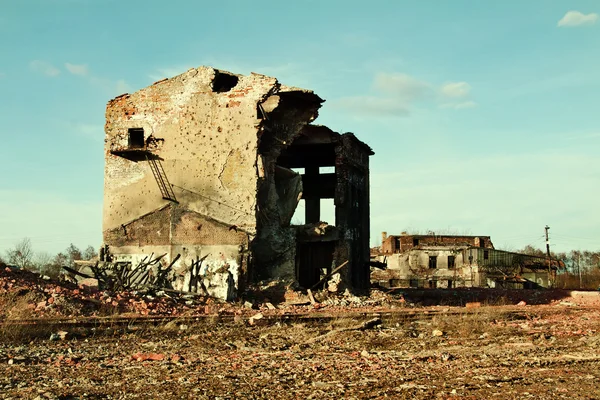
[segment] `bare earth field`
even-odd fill
[[[240,306],[219,310],[202,318],[178,317],[152,322],[96,322],[62,321],[60,326],[41,318],[39,323],[11,318],[5,301],[0,350],[0,393],[4,399],[140,398],[245,399],[409,398],[588,399],[600,398],[600,306],[598,293],[588,292],[541,305],[460,307],[453,306],[413,307],[404,299],[386,295],[374,303],[364,298],[360,304],[336,306],[330,301],[304,306],[251,309]],[[249,322],[250,317],[260,312],[263,317]]]

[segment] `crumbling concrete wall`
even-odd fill
[[[288,169],[285,175],[277,162],[282,151],[291,145],[295,138],[299,136],[303,129],[318,116],[317,112],[322,102],[320,98],[309,93],[283,86],[276,96],[272,96],[259,106],[264,122],[260,134],[259,156],[264,167],[258,186],[257,235],[252,245],[255,262],[264,267],[257,271],[256,279],[272,279],[295,280],[296,240],[295,231],[289,224],[302,194],[302,182],[299,175]]]
[[[121,96],[109,102],[106,114],[104,229],[110,229],[157,209],[164,204],[149,166],[147,162],[132,162],[125,158],[116,156],[110,152],[128,148],[128,128],[143,128],[145,136],[163,140],[152,152],[162,159],[162,164],[179,202],[187,208],[226,223],[254,233],[256,228],[255,216],[257,181],[256,168],[259,124],[256,108],[258,102],[277,86],[276,79],[259,75],[237,76],[237,84],[228,91],[217,92],[212,88],[220,72],[211,68],[201,67],[143,89],[133,94]]]
[[[168,254],[167,262],[180,253],[173,277],[174,289],[185,289],[190,279],[186,272],[193,260],[206,256],[204,263],[205,273],[213,277],[213,291],[217,297],[230,298],[235,295],[242,280],[256,276],[274,277],[293,276],[295,253],[295,232],[288,225],[302,190],[301,182],[296,173],[282,178],[277,171],[277,156],[316,116],[322,100],[310,91],[283,86],[274,78],[256,74],[241,76],[201,66],[133,93],[120,96],[110,101],[106,110],[105,171],[103,225],[104,239],[115,259],[139,260],[151,252]],[[173,197],[165,199],[147,156],[157,163],[164,186],[173,191]],[[143,132],[143,144],[133,146],[131,129]],[[252,265],[260,265],[260,271],[253,270]]]
[[[474,287],[479,286],[482,278],[477,265],[470,263],[466,258],[464,248],[438,247],[424,247],[420,249],[413,249],[406,252],[384,256],[387,263],[387,270],[382,272],[377,271],[373,276],[376,280],[394,280],[398,286],[410,286],[447,288],[452,287]],[[435,268],[430,268],[430,257],[435,257]],[[450,257],[454,259],[455,264],[451,265]]]

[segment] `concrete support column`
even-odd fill
[[[318,198],[305,199],[305,223],[316,223],[320,222],[320,199]],[[319,171],[319,167],[317,166],[305,167],[305,173],[307,180],[314,177],[318,179]]]

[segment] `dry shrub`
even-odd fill
[[[52,333],[57,331],[54,326],[46,324],[29,324],[31,325],[16,324],[10,321],[4,321],[0,326],[0,341],[11,343],[27,343],[34,339],[48,339]]]

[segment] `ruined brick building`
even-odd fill
[[[135,93],[122,95],[110,101],[106,109],[105,168],[103,225],[104,257],[116,261],[137,261],[151,254],[167,254],[161,261],[164,266],[180,255],[171,274],[172,288],[188,291],[193,277],[192,264],[201,259],[200,278],[209,294],[226,299],[233,299],[248,282],[273,279],[299,282],[303,287],[311,287],[326,272],[346,261],[348,266],[341,270],[342,282],[351,289],[361,291],[369,288],[369,158],[373,151],[351,133],[339,134],[326,127],[312,124],[324,100],[311,91],[282,85],[274,78],[257,74],[243,76],[207,67],[200,67],[154,84]],[[334,199],[336,220],[321,224],[320,199]],[[305,225],[293,226],[290,221],[301,198],[305,203]],[[320,167],[334,167],[334,172],[320,174]],[[303,168],[303,175],[293,170]]]
[[[374,271],[372,278],[383,286],[443,288],[464,287],[514,288],[528,288],[551,287],[555,278],[557,268],[562,265],[560,261],[542,257],[504,251],[495,249],[489,236],[431,235],[388,235],[383,231],[381,247],[372,255],[388,266],[386,271]]]

